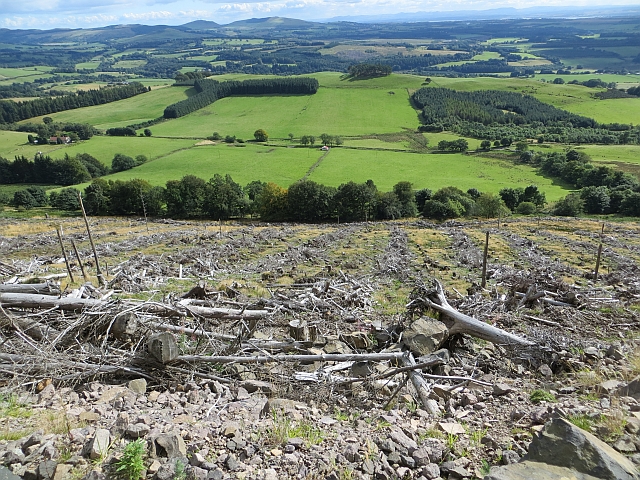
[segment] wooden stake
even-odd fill
[[[78,196],[79,202],[81,208],[89,239],[92,249],[96,266],[96,272],[97,276],[100,286],[105,286],[106,282],[100,268],[99,260],[92,237],[89,224],[84,206],[80,192],[78,192]]]
[[[597,283],[599,270],[601,259],[602,248],[603,246],[602,239],[604,231],[605,226],[604,222],[602,225],[601,234],[601,241],[598,248],[596,263],[594,274],[594,281],[596,281]]]
[[[70,267],[65,249],[63,243],[61,233],[61,227],[57,225],[56,230],[59,241],[66,266],[71,282],[74,282],[74,280]]]
[[[77,259],[83,276],[83,278],[86,282],[88,280],[82,261],[76,246],[75,242],[72,237],[71,239],[71,243]]]
[[[489,231],[486,232],[486,237],[483,256],[482,274],[481,281],[481,287],[484,288],[486,287],[486,279],[487,261],[488,251],[489,235]]]

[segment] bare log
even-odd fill
[[[460,312],[451,306],[446,299],[442,285],[439,281],[436,280],[436,287],[434,291],[429,292],[429,295],[424,298],[416,299],[421,301],[431,308],[443,314],[444,318],[442,320],[447,326],[450,334],[463,333],[479,338],[483,339],[495,344],[508,345],[515,345],[527,347],[533,347],[535,343],[513,334],[492,326]]]
[[[426,411],[433,415],[439,415],[440,411],[438,404],[433,400],[429,398],[430,388],[428,384],[417,369],[412,368],[407,371],[414,387],[418,393],[421,402]],[[402,363],[407,367],[416,367],[416,362],[411,353],[402,357]]]
[[[323,362],[334,361],[377,361],[400,360],[407,354],[403,352],[395,353],[348,354],[327,354],[305,355],[293,355],[281,354],[270,356],[204,356],[196,355],[188,356],[184,355],[176,357],[175,362],[190,363],[257,363],[280,362],[314,362],[319,361]]]
[[[87,308],[92,308],[102,304],[101,300],[80,298],[56,297],[48,295],[8,293],[0,293],[0,305],[4,308],[20,308],[49,309],[56,308],[67,311],[80,311]]]
[[[60,295],[60,290],[58,286],[52,283],[25,284],[0,284],[0,293],[24,293],[29,294],[52,295]]]
[[[206,307],[200,307],[188,305],[180,305],[176,306],[162,303],[148,302],[141,303],[133,302],[123,302],[123,306],[127,308],[136,307],[140,311],[161,316],[197,316],[209,318],[230,319],[242,320],[247,319],[260,319],[265,317],[270,313],[266,310],[252,310]],[[80,311],[84,309],[97,307],[107,303],[97,299],[73,298],[21,293],[0,293],[0,306],[7,308],[21,308],[44,309],[57,308],[68,311]]]

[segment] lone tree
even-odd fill
[[[266,131],[262,129],[259,129],[254,132],[254,137],[256,141],[261,142],[266,142],[268,139],[268,135]]]

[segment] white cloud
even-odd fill
[[[602,0],[390,0],[244,0],[236,3],[228,0],[140,0],[133,2],[126,0],[28,0],[20,2],[13,0],[0,0],[0,26],[7,28],[91,27],[122,23],[158,23],[177,24],[199,19],[210,19],[222,23],[259,16],[287,16],[308,20],[324,19],[337,16],[385,14],[430,11],[475,10],[509,6],[519,8],[535,6],[573,6],[602,4]],[[637,5],[639,0],[613,0],[618,4]]]

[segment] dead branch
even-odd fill
[[[442,321],[446,324],[450,334],[462,333],[486,340],[494,344],[507,345],[517,345],[527,347],[531,347],[536,344],[523,338],[487,324],[460,312],[451,306],[446,299],[442,285],[439,281],[435,280],[436,285],[435,289],[430,290],[423,298],[414,299],[407,307],[414,306],[416,302],[420,302],[433,309],[443,314]]]

